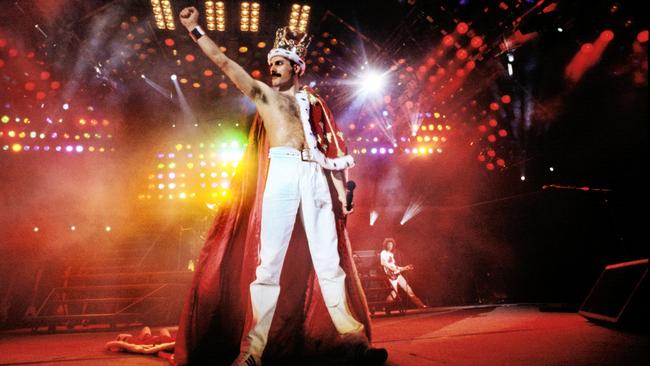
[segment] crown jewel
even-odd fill
[[[274,48],[279,48],[287,50],[295,53],[298,57],[304,61],[307,54],[307,49],[311,40],[311,37],[305,33],[301,35],[292,31],[287,27],[281,27],[276,31],[276,35],[273,49]],[[288,38],[287,36],[291,36]]]

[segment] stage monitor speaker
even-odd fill
[[[602,323],[621,326],[647,329],[647,311],[646,280],[648,269],[648,258],[633,261],[607,265],[579,309],[579,314],[590,320]]]

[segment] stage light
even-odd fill
[[[74,226],[70,226],[70,230],[73,231],[77,230],[75,229],[77,228],[73,225]]]
[[[370,226],[374,226],[374,225],[377,220],[379,215],[377,211],[373,210],[370,213]]]
[[[251,4],[247,2],[242,2],[240,8],[240,30],[243,32],[256,32],[259,30],[259,26],[260,4],[256,2]]]
[[[68,103],[64,103],[62,106],[62,107],[64,110],[68,110],[70,106],[69,105]]]
[[[361,92],[368,94],[380,94],[384,86],[385,80],[384,74],[374,71],[370,70],[363,75],[359,82],[361,86]]]
[[[106,226],[105,229],[106,232],[109,232],[113,229],[109,226]]]
[[[38,232],[39,230],[39,228],[38,227],[34,227],[33,230],[34,232]]]
[[[526,178],[523,174],[520,178],[521,181],[525,181],[526,179]]]
[[[300,33],[306,33],[306,29],[308,24],[311,7],[307,5],[293,4],[291,9],[288,26],[291,31],[296,31]]]
[[[549,167],[549,171],[554,172],[554,167]]]
[[[171,77],[170,77],[172,81],[177,81],[178,78],[176,74],[172,74]]]
[[[16,143],[11,146],[11,150],[14,152],[20,152],[22,149],[22,145],[20,144]]]

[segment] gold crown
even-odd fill
[[[276,35],[273,48],[279,48],[287,50],[296,54],[300,59],[305,60],[307,53],[307,49],[311,41],[311,37],[307,33],[300,34],[290,30],[287,26],[279,28],[276,32]],[[291,38],[286,38],[288,34]]]

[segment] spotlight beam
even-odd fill
[[[403,216],[400,222],[400,226],[405,224],[414,217],[421,212],[424,206],[424,199],[422,196],[418,196],[418,197],[411,201],[407,207]]]
[[[196,120],[195,116],[180,87],[179,81],[175,77],[175,75],[172,75],[172,80],[178,97],[179,105],[188,122]]]
[[[173,99],[173,95],[172,92],[164,88],[150,79],[145,76],[146,75],[141,75],[142,79],[151,87],[157,92],[163,96],[167,99],[172,101],[177,104],[179,103],[177,101]]]

